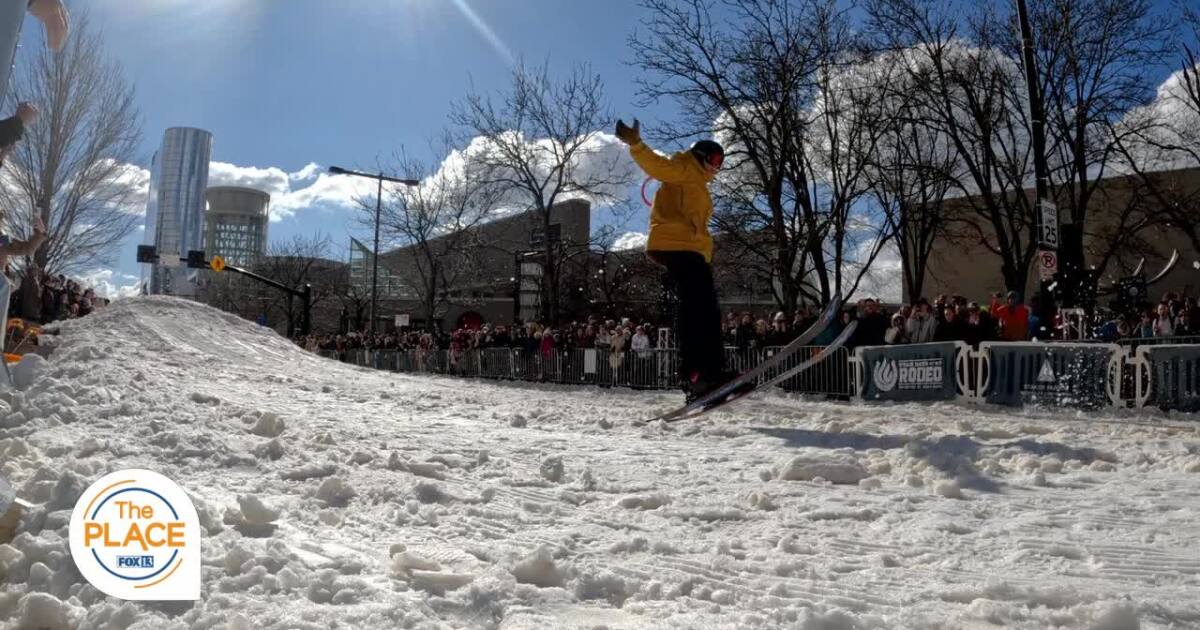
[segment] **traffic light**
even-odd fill
[[[137,262],[152,264],[158,262],[158,257],[155,245],[139,245],[137,248]]]
[[[202,250],[189,250],[187,256],[187,268],[204,269],[208,268],[208,265],[205,259],[205,252]]]

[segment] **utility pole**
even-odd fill
[[[1031,120],[1032,143],[1035,174],[1035,188],[1037,211],[1038,248],[1035,261],[1042,285],[1040,311],[1052,315],[1056,311],[1054,294],[1049,283],[1058,271],[1058,263],[1060,227],[1057,208],[1049,195],[1049,178],[1045,152],[1044,111],[1040,90],[1033,45],[1033,36],[1025,0],[1016,0],[1022,40],[1023,59]],[[1052,318],[1047,324],[1053,327]]]

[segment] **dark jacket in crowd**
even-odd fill
[[[865,314],[857,319],[858,325],[853,335],[853,346],[875,346],[884,345],[886,332],[890,325],[890,318],[879,311],[872,314]]]
[[[967,336],[966,326],[964,322],[956,317],[953,321],[943,319],[937,328],[935,334],[935,341],[941,342],[958,341],[965,341]]]
[[[794,330],[789,327],[784,330],[779,330],[773,327],[768,333],[766,341],[766,346],[786,346],[799,335]]]

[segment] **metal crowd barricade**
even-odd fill
[[[602,366],[607,366],[607,375],[606,384],[613,386],[627,387],[630,383],[630,373],[633,363],[632,353],[629,350],[625,349],[619,352],[609,351],[602,357]]]
[[[580,349],[555,349],[554,353],[557,366],[555,382],[563,384],[579,384],[584,380],[582,359],[584,350]]]
[[[837,397],[849,397],[853,392],[850,370],[849,351],[844,347],[839,347],[824,360],[780,384],[783,390],[796,393]],[[807,346],[796,349],[777,369],[763,376],[764,380],[796,367],[823,350],[824,346]],[[773,356],[784,348],[775,346],[764,348],[763,353],[764,360]]]
[[[1171,345],[1191,345],[1200,344],[1200,336],[1164,336],[1162,337],[1135,337],[1123,338],[1116,341],[1117,344],[1131,347],[1135,352],[1137,348],[1144,346]]]
[[[730,346],[724,347],[726,369],[740,373],[755,368],[763,359],[763,352],[757,349],[749,348],[744,349]]]
[[[1193,344],[1160,344],[1142,346],[1137,349],[1136,356],[1130,363],[1133,367],[1136,381],[1135,403],[1139,408],[1149,404],[1165,410],[1170,409],[1189,411],[1200,411],[1200,346]]]
[[[635,389],[673,389],[677,387],[678,357],[676,352],[672,349],[664,349],[660,348],[629,352],[625,359],[628,378],[628,386]]]
[[[982,342],[976,355],[982,367],[981,379],[977,386],[977,392],[988,403],[1015,406],[1031,403],[1086,408],[1123,405],[1120,375],[1127,355],[1124,349],[1114,344],[1046,344],[1034,342]]]
[[[977,350],[960,347],[954,365],[961,398],[973,403],[985,402],[1012,405],[1034,402],[1089,408],[1111,405],[1158,406],[1165,409],[1200,410],[1200,336],[1123,339],[1118,344],[985,342]],[[411,373],[444,374],[470,377],[650,389],[677,389],[679,360],[678,350],[669,347],[615,353],[603,348],[558,349],[546,354],[521,348],[488,348],[459,351],[441,350],[318,350],[315,354],[357,366]],[[839,347],[825,360],[781,384],[785,391],[848,398],[856,394],[849,349]],[[741,371],[750,369],[781,350],[780,346],[757,349],[725,348],[728,368]],[[821,345],[798,349],[783,364],[762,377],[762,382],[805,361],[821,350]],[[903,356],[896,355],[896,388],[906,388],[925,365],[901,365]],[[862,370],[859,379],[878,379],[889,385],[890,373]]]
[[[953,400],[972,397],[976,394],[970,378],[971,347],[961,341],[914,344],[866,346],[856,348],[850,362],[854,366],[855,400],[921,402]]]
[[[386,350],[376,350],[373,355],[374,368],[382,370],[393,370],[396,363],[397,350],[391,349]]]
[[[479,354],[479,371],[478,376],[485,378],[498,379],[514,379],[512,355],[513,357],[513,350],[506,348],[485,348],[474,351]]]
[[[347,351],[341,360],[351,364],[406,373],[441,374],[469,377],[578,384],[645,389],[676,389],[679,385],[679,356],[676,348],[654,348],[641,351],[625,350],[617,352],[602,348],[578,348],[567,350],[555,350],[545,355],[540,349],[531,352],[521,348],[484,348],[458,351],[417,349],[376,351],[359,349]],[[840,348],[825,361],[784,384],[784,389],[795,392],[847,397],[852,393],[849,375],[849,352]],[[728,368],[740,371],[752,369],[764,358],[780,348],[744,350],[725,348]],[[821,347],[807,347],[799,350],[781,369],[789,369],[819,351]],[[321,354],[336,359],[335,351]]]

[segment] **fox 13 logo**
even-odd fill
[[[177,484],[160,474],[143,469],[126,469],[106,475],[91,485],[75,505],[69,528],[69,543],[74,562],[85,579],[107,595],[127,600],[194,600],[200,597],[201,534],[196,512],[191,501]]]

